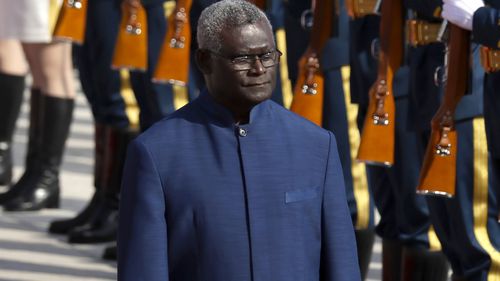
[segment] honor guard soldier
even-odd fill
[[[349,2],[351,19],[350,28],[350,36],[351,94],[353,101],[359,104],[360,108],[358,123],[362,131],[368,125],[372,126],[376,112],[371,104],[376,96],[371,91],[385,91],[385,85],[380,84],[381,78],[386,84],[387,70],[380,67],[391,61],[391,56],[400,53],[396,70],[393,74],[391,94],[394,100],[395,114],[393,118],[394,133],[393,162],[390,167],[378,161],[379,165],[367,165],[370,186],[380,215],[380,221],[376,228],[377,233],[383,240],[383,257],[382,280],[447,280],[447,263],[442,254],[438,251],[439,245],[430,222],[429,213],[425,199],[415,194],[419,171],[419,153],[417,149],[417,136],[414,131],[409,131],[408,115],[410,103],[409,92],[410,69],[407,63],[407,57],[402,36],[404,14],[401,0],[390,4],[389,8],[396,4],[400,7],[385,15],[388,9],[383,7],[385,0],[381,5],[375,1],[359,1],[353,0]],[[390,32],[387,22],[382,27],[380,22],[389,19],[389,24],[400,24],[397,38],[381,34]],[[389,52],[382,54],[390,43],[392,48]],[[385,135],[378,139],[385,141],[390,137]],[[372,146],[370,150],[381,150],[376,146]],[[390,23],[396,17],[401,19],[397,22]],[[363,159],[369,163],[374,161]]]
[[[484,114],[488,147],[490,155],[490,165],[491,169],[489,174],[491,183],[494,187],[494,192],[496,196],[496,203],[500,213],[500,120],[499,116],[500,108],[500,74],[500,5],[499,1],[486,1],[487,6],[483,6],[479,8],[474,12],[472,30],[473,41],[482,45],[481,50],[481,62],[486,72],[484,86]],[[466,26],[467,29],[471,26]]]
[[[153,73],[166,29],[166,23],[163,6],[163,0],[122,0],[88,0],[88,8],[85,41],[78,53],[78,64],[82,88],[91,106],[95,122],[95,163],[94,176],[95,192],[90,202],[77,216],[71,219],[52,222],[49,229],[50,233],[68,234],[68,241],[72,243],[93,243],[114,241],[116,237],[119,191],[121,185],[122,167],[127,145],[137,133],[137,127],[144,130],[173,110],[172,94],[167,86],[152,83]],[[118,70],[111,68],[117,37],[120,30],[120,18],[130,5],[140,5],[144,7],[147,17],[147,29],[140,30],[147,33],[147,69],[143,71],[130,70],[129,80],[123,77]],[[134,103],[129,86],[131,87],[140,110],[139,121],[135,118],[130,105]]]
[[[291,109],[302,116],[331,131],[337,136],[337,141],[346,187],[346,193],[357,242],[359,262],[362,278],[365,279],[369,266],[374,238],[374,208],[368,188],[365,164],[356,162],[355,155],[359,145],[359,133],[356,121],[358,107],[350,102],[349,83],[350,76],[349,61],[349,21],[344,1],[322,1],[333,2],[331,6],[326,7],[319,1],[291,1],[285,2],[285,22],[288,51],[289,76],[295,88]],[[318,32],[313,28],[319,24],[321,33],[330,32],[322,45],[316,50],[315,43]],[[311,61],[318,58],[318,68],[317,73],[321,73],[319,77],[315,76],[312,81],[308,81],[310,73]],[[326,12],[332,15],[328,22],[314,9],[328,9],[332,9]]]
[[[469,66],[472,72],[467,79],[467,94],[460,99],[455,109],[453,129],[457,135],[456,158],[456,183],[454,187],[454,194],[453,198],[433,197],[427,198],[433,224],[443,247],[443,251],[448,258],[453,271],[452,280],[471,280],[475,281],[500,280],[500,225],[497,221],[498,211],[498,200],[495,195],[498,190],[498,171],[494,171],[493,157],[488,157],[485,128],[483,116],[483,94],[492,96],[488,89],[489,77],[484,78],[484,70],[481,66],[480,57],[480,45],[473,44],[469,46],[457,46],[461,49],[470,50],[471,61],[465,59],[465,67],[457,69],[451,66],[454,60],[450,57],[448,63],[449,67],[447,71],[448,78],[445,84],[446,88],[460,82],[451,80],[453,71],[466,71]],[[443,7],[442,17],[451,23],[457,25],[456,30],[464,29],[473,30],[473,40],[491,48],[497,46],[497,42],[491,37],[498,31],[497,20],[492,17],[495,8],[479,8],[484,5],[482,1],[472,1],[445,0]],[[485,96],[485,112],[491,106]],[[449,46],[453,43],[454,38],[450,38]],[[449,55],[454,51],[450,46]]]
[[[416,134],[416,142],[412,143],[417,145],[417,157],[414,161],[416,165],[421,166],[431,131],[431,121],[438,108],[443,95],[443,79],[445,79],[445,69],[444,63],[445,46],[439,37],[443,31],[443,25],[440,17],[441,9],[441,0],[428,1],[404,0],[405,7],[409,9],[405,26],[406,30],[406,46],[408,54],[409,74],[409,84],[408,129]],[[433,265],[434,271],[439,272],[440,276],[437,280],[446,280],[449,265],[433,232],[430,242],[431,250],[423,253],[428,256]],[[427,275],[424,280],[432,275]],[[435,260],[430,259],[432,255]]]

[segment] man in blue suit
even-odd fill
[[[154,125],[130,144],[124,172],[118,242],[118,280],[234,281],[253,280],[265,281],[316,280],[360,280],[353,227],[347,206],[343,177],[334,136],[269,100],[276,82],[276,66],[279,62],[280,52],[276,49],[271,26],[264,13],[250,3],[240,0],[225,0],[209,6],[200,17],[197,36],[199,47],[196,58],[205,79],[208,90],[191,103]]]

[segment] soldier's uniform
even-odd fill
[[[368,188],[365,165],[357,162],[355,158],[357,149],[359,145],[359,134],[356,121],[358,107],[350,102],[351,97],[349,84],[350,80],[349,55],[349,21],[344,1],[340,0],[338,17],[331,23],[320,23],[333,25],[333,35],[320,52],[320,66],[325,78],[322,127],[335,133],[346,186],[346,192],[352,220],[356,230],[356,236],[358,248],[358,255],[362,276],[365,278],[370,260],[372,250],[374,235],[373,203]],[[288,1],[285,6],[285,23],[288,51],[289,76],[293,84],[297,82],[298,72],[297,66],[299,59],[305,51],[309,43],[310,31],[305,28],[301,22],[301,17],[311,6],[311,1]]]
[[[115,70],[110,69],[121,16],[121,0],[88,0],[87,25],[84,43],[77,55],[82,88],[90,103],[95,122],[95,183],[96,191],[91,201],[75,219],[52,222],[49,232],[58,233],[69,233],[69,241],[75,243],[92,243],[116,240],[116,230],[119,188],[121,184],[121,173],[127,145],[137,132],[137,126],[144,130],[174,109],[170,86],[153,84],[151,80],[166,30],[166,23],[163,7],[163,0],[141,0],[147,14],[148,32],[148,68],[146,72],[130,71],[128,79]],[[130,107],[135,104],[134,97],[140,109],[139,121],[134,120]],[[131,92],[129,87],[131,87],[134,95],[130,96]]]
[[[488,191],[492,186],[488,181],[488,162],[485,144],[482,103],[482,81],[484,73],[479,64],[478,45],[472,44],[472,73],[469,79],[469,90],[459,103],[455,113],[455,124],[458,136],[457,155],[457,174],[456,193],[454,198],[427,197],[432,222],[454,274],[454,280],[497,280],[499,271],[494,267],[495,251],[490,238],[494,235],[498,236],[498,225],[493,225],[492,215],[487,223],[488,207],[493,211],[494,199],[488,205]],[[420,30],[427,30],[426,34],[422,34],[410,51],[410,63],[412,71],[411,96],[412,102],[410,118],[419,137],[420,162],[422,160],[430,133],[430,122],[438,107],[443,94],[444,84],[442,80],[444,56],[444,45],[436,41],[441,1],[420,1],[406,0],[409,7],[416,13],[416,17]]]
[[[497,57],[500,57],[500,30],[499,26],[500,14],[500,1],[485,1],[491,6],[481,8],[474,14],[473,23],[473,40],[477,43],[494,50],[485,56],[485,60],[495,68],[485,75],[484,90],[484,114],[488,147],[490,154],[490,162],[491,168],[490,179],[491,183],[495,188],[492,190],[497,200],[497,206],[500,212],[500,124],[499,111],[500,113],[500,65]]]
[[[417,186],[420,167],[416,133],[407,129],[410,125],[408,118],[410,104],[409,97],[410,70],[406,57],[403,64],[395,74],[393,90],[396,110],[395,139],[395,158],[393,167],[368,166],[369,183],[381,218],[376,230],[378,235],[383,238],[383,265],[382,280],[432,280],[445,280],[447,272],[446,260],[439,251],[431,251],[439,248],[439,243],[435,237],[430,223],[429,212],[424,198],[416,195],[415,188]],[[377,74],[377,63],[374,52],[378,46],[374,40],[378,38],[380,17],[366,12],[351,20],[351,93],[353,101],[359,103],[361,109],[358,118],[358,123],[361,129],[366,115],[369,100],[368,95],[369,89],[375,81]]]

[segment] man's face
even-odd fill
[[[276,66],[265,67],[260,60],[255,59],[255,55],[263,55],[276,50],[273,34],[267,24],[263,20],[254,24],[250,24],[238,27],[230,27],[222,34],[222,49],[220,54],[211,54],[212,58],[211,63],[212,73],[207,77],[210,91],[218,101],[233,110],[243,110],[248,109],[261,102],[270,98],[275,85],[276,73]],[[250,69],[240,71],[232,58],[248,56],[252,59]]]

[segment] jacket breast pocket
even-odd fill
[[[317,187],[313,187],[315,188],[310,188],[291,191],[289,191],[285,192],[285,202],[286,204],[304,201],[307,200],[313,199],[319,196],[319,188]]]

